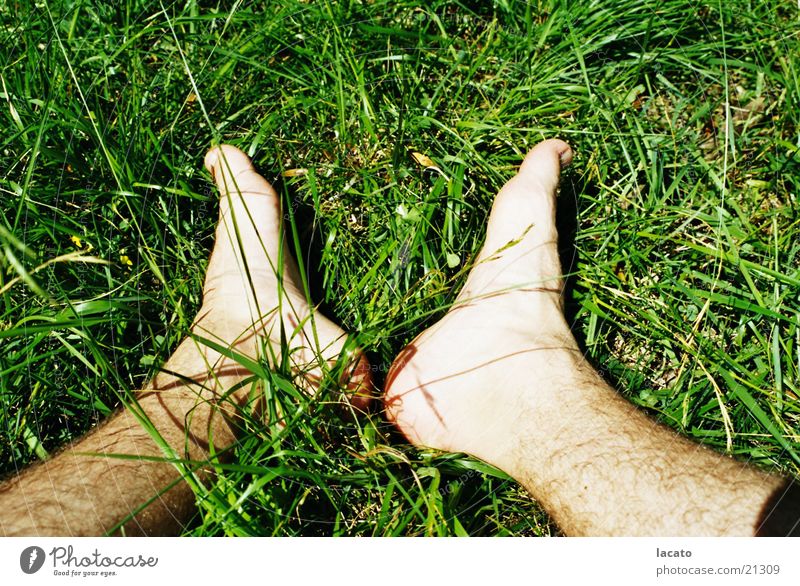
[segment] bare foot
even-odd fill
[[[555,216],[556,193],[561,167],[569,164],[573,155],[568,145],[561,140],[548,140],[535,147],[526,157],[517,176],[510,180],[496,197],[489,220],[486,242],[453,307],[440,321],[417,337],[396,359],[387,377],[385,400],[387,414],[412,443],[442,450],[470,453],[513,474],[516,443],[534,439],[514,437],[520,418],[546,418],[548,402],[554,399],[552,380],[575,369],[580,359],[578,347],[563,316],[562,301],[563,278],[558,255]]]
[[[215,236],[215,245],[208,264],[203,293],[203,304],[193,327],[194,335],[234,349],[251,358],[264,357],[273,365],[281,360],[282,339],[288,349],[292,371],[301,375],[298,382],[310,390],[316,389],[325,373],[341,358],[348,364],[340,381],[355,406],[362,408],[368,404],[371,386],[369,363],[358,348],[345,346],[347,337],[344,331],[310,306],[303,292],[302,282],[284,231],[280,200],[270,184],[256,171],[248,157],[240,150],[229,145],[223,145],[208,152],[204,163],[220,190],[220,217]],[[206,362],[211,362],[217,373],[243,368],[234,361],[206,348],[203,352]],[[162,389],[176,382],[174,377],[161,373],[152,386]]]
[[[691,442],[652,421],[613,390],[583,358],[563,316],[561,296],[563,286],[554,219],[556,190],[561,166],[570,163],[571,151],[563,141],[544,141],[528,154],[519,172],[498,194],[490,217],[486,243],[452,309],[438,323],[421,334],[398,356],[388,375],[385,398],[387,415],[413,443],[441,450],[468,453],[494,465],[520,482],[554,519],[564,533],[572,535],[715,535],[792,534],[797,508],[786,489],[792,482],[768,475]],[[790,522],[779,527],[765,524],[765,517],[781,518],[774,508],[775,499],[785,499]]]

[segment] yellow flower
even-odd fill
[[[120,250],[119,258],[121,263],[124,265],[128,266],[132,266],[132,262],[130,258],[124,253],[127,252],[123,249],[124,250]]]
[[[70,237],[71,242],[73,243],[76,248],[82,248],[82,243],[81,239],[77,236],[74,235]]]

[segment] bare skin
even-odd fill
[[[527,156],[519,174],[498,194],[489,223],[486,244],[453,309],[440,322],[422,334],[397,358],[387,381],[386,412],[412,442],[444,450],[468,452],[513,474],[551,513],[566,533],[583,535],[790,534],[797,531],[800,508],[797,487],[695,445],[657,425],[624,401],[585,363],[563,317],[561,268],[557,257],[554,200],[561,165],[571,161],[569,147],[562,141],[545,141]],[[230,146],[210,152],[205,163],[221,188],[221,218],[205,281],[203,306],[192,329],[195,337],[185,340],[134,405],[118,414],[96,432],[0,488],[0,531],[7,535],[93,535],[120,530],[126,534],[171,534],[180,530],[193,511],[194,496],[180,469],[162,461],[165,456],[198,462],[192,481],[203,482],[236,439],[236,411],[247,406],[251,397],[250,372],[223,350],[229,348],[248,357],[274,359],[280,347],[276,342],[284,327],[294,368],[312,393],[330,364],[344,353],[346,387],[356,407],[368,402],[369,368],[358,349],[343,353],[345,333],[308,306],[282,234],[278,200],[268,183],[255,172],[244,154]],[[163,441],[157,443],[139,423],[148,418]],[[134,459],[116,459],[105,455],[128,454]],[[219,345],[220,353],[199,337]]]
[[[468,452],[511,474],[546,508],[564,532],[573,535],[796,535],[800,521],[800,498],[796,485],[703,448],[652,421],[611,389],[584,359],[563,316],[562,298],[563,286],[555,223],[555,201],[561,166],[569,163],[573,155],[565,142],[552,140],[541,143],[527,156],[519,172],[497,195],[489,221],[486,242],[453,308],[439,322],[421,334],[398,356],[387,378],[385,398],[387,414],[412,443],[446,451]]]
[[[204,161],[220,189],[220,218],[204,284],[203,303],[191,331],[196,336],[185,339],[149,386],[138,393],[136,404],[120,412],[87,437],[71,445],[55,457],[29,469],[0,488],[0,533],[7,535],[96,535],[112,532],[139,535],[177,534],[194,512],[194,494],[178,466],[164,461],[165,457],[199,463],[191,468],[193,482],[202,483],[214,470],[206,463],[225,460],[225,452],[236,440],[236,410],[254,407],[252,374],[229,354],[229,350],[252,359],[279,360],[281,328],[285,329],[291,364],[306,388],[312,392],[339,358],[355,366],[344,371],[349,400],[356,407],[364,407],[369,400],[369,366],[357,348],[343,353],[347,337],[341,329],[309,306],[283,234],[279,200],[269,183],[257,173],[244,153],[228,145],[211,150]],[[148,419],[163,441],[155,441],[139,420]],[[218,344],[227,356],[210,347],[205,340]]]

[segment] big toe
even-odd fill
[[[216,183],[220,196],[219,204],[220,218],[216,234],[216,244],[209,268],[209,276],[221,271],[238,271],[246,277],[245,265],[250,270],[265,272],[274,271],[282,238],[282,230],[279,198],[270,183],[257,172],[250,159],[244,152],[230,145],[221,145],[211,149],[205,156],[204,164]]]
[[[573,157],[572,149],[567,143],[559,139],[550,139],[537,144],[526,156],[519,170],[519,175],[530,181],[537,181],[544,186],[554,189],[557,187],[561,169],[569,165]]]
[[[250,158],[239,149],[231,145],[224,144],[213,148],[205,155],[204,163],[206,168],[212,176],[219,189],[222,196],[235,194],[268,196],[268,198],[276,198],[276,194],[271,184],[257,172]]]
[[[241,150],[231,145],[223,144],[210,149],[204,159],[205,168],[210,172],[215,181],[219,182],[227,177],[229,179],[246,170],[252,170],[253,166],[249,157]]]
[[[502,249],[512,242],[527,237],[528,242],[541,244],[554,241],[557,237],[555,224],[556,208],[556,193],[562,168],[572,161],[572,150],[563,140],[551,139],[538,144],[525,158],[518,172],[501,190],[495,199],[487,228],[487,238],[485,251],[489,253]]]

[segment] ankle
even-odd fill
[[[522,478],[525,485],[546,482],[554,476],[550,471],[561,466],[564,461],[573,461],[574,453],[592,445],[598,436],[609,431],[607,426],[624,421],[630,406],[603,379],[578,351],[552,350],[547,355],[548,368],[539,370],[539,375],[526,386],[526,391],[516,418],[509,426],[509,435],[517,439],[512,449],[512,458],[504,469],[516,478]]]

